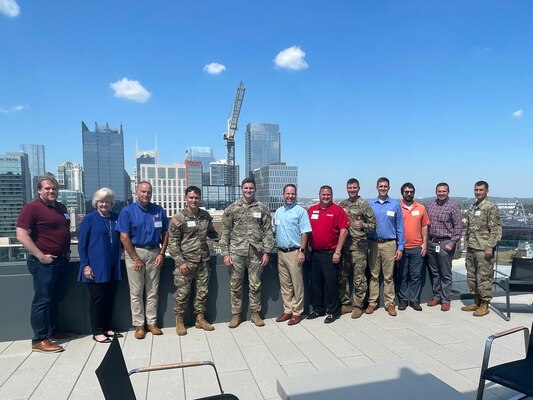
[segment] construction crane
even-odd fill
[[[235,180],[235,134],[237,130],[237,125],[245,92],[245,88],[241,80],[237,91],[232,111],[231,116],[227,121],[228,126],[227,131],[223,136],[227,147],[227,163],[228,163],[226,184],[228,187],[226,198],[226,205],[228,205],[236,199],[236,193],[235,188],[237,184]]]

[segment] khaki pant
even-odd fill
[[[393,278],[395,262],[394,258],[397,248],[397,242],[393,240],[388,242],[380,243],[373,241],[369,241],[369,247],[370,251],[369,256],[369,266],[371,276],[369,286],[369,305],[377,306],[379,295],[379,279],[381,272],[383,275],[384,299],[385,307],[395,304],[395,287]]]
[[[156,258],[159,253],[159,248],[150,249],[136,248],[136,252],[145,265],[145,267],[139,271],[134,271],[134,263],[127,252],[125,255],[126,268],[130,292],[132,319],[133,326],[140,326],[144,325],[146,319],[146,324],[156,324],[157,320],[158,292],[160,269],[155,267]],[[146,305],[143,300],[143,294],[145,294],[146,300]]]
[[[304,289],[302,269],[302,265],[298,263],[297,259],[298,255],[298,251],[296,249],[295,251],[287,252],[278,251],[278,271],[284,310],[285,313],[301,316],[303,312],[304,304]]]
[[[475,295],[478,295],[483,302],[490,302],[492,298],[493,270],[492,260],[488,262],[485,258],[485,252],[482,250],[475,250],[468,247],[466,258],[467,280],[470,291]]]

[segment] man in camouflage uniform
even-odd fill
[[[489,310],[488,306],[492,298],[493,268],[493,263],[494,249],[498,242],[502,236],[502,230],[498,208],[494,203],[487,199],[489,186],[487,182],[483,181],[479,181],[475,183],[474,191],[477,202],[471,205],[467,213],[465,240],[467,247],[466,265],[467,273],[467,279],[470,291],[474,294],[474,303],[468,306],[462,307],[463,311],[474,311],[473,315],[480,317],[488,314]]]
[[[343,248],[343,266],[339,275],[339,296],[342,304],[341,311],[343,313],[352,312],[352,319],[359,318],[362,314],[363,301],[368,288],[366,275],[368,246],[367,241],[367,233],[375,230],[376,224],[376,219],[373,211],[368,202],[358,195],[360,189],[359,180],[352,178],[347,181],[347,186],[348,198],[340,202],[339,204],[349,216],[350,222],[349,233]],[[349,272],[353,268],[353,283],[354,289],[353,296],[351,296],[348,280]],[[352,297],[354,307],[353,312],[350,297]]]
[[[231,204],[224,212],[222,219],[222,229],[220,244],[225,265],[230,268],[231,304],[233,316],[229,324],[229,328],[235,328],[241,323],[242,301],[242,287],[245,271],[248,270],[250,308],[252,312],[251,322],[258,326],[264,326],[264,321],[260,318],[261,304],[261,269],[269,264],[269,256],[274,246],[274,240],[270,213],[267,207],[255,199],[255,180],[247,178],[242,181],[241,188],[242,198]]]
[[[195,327],[209,331],[215,330],[213,326],[205,320],[205,315],[208,291],[209,277],[209,267],[210,251],[206,242],[207,238],[218,240],[218,234],[214,228],[210,214],[206,211],[199,208],[201,197],[201,190],[195,186],[190,186],[185,189],[186,208],[177,213],[171,220],[168,250],[175,261],[174,280],[176,288],[174,309],[176,316],[176,333],[181,336],[186,335],[187,331],[184,325],[184,320],[183,316],[186,310],[190,295],[192,282],[195,281],[195,288],[194,311],[196,315]]]

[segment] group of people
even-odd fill
[[[462,217],[458,205],[449,198],[449,186],[445,183],[436,184],[436,198],[426,207],[414,201],[415,187],[410,182],[401,186],[402,201],[397,201],[388,195],[390,184],[386,177],[377,180],[377,197],[368,202],[359,196],[359,181],[353,178],[347,181],[347,199],[335,205],[331,186],[325,185],[319,189],[319,203],[306,210],[297,203],[297,187],[288,183],[283,190],[283,204],[272,217],[267,207],[255,198],[256,187],[254,179],[246,178],[241,183],[241,197],[223,212],[220,236],[215,229],[210,214],[201,208],[201,189],[190,185],[185,191],[186,207],[169,219],[162,207],[151,202],[152,184],[143,180],[136,187],[136,202],[123,208],[119,214],[112,212],[115,196],[111,189],[101,187],[92,197],[93,212],[86,215],[79,227],[78,246],[80,261],[79,280],[87,285],[89,296],[89,310],[93,339],[100,343],[109,343],[114,335],[121,335],[110,326],[117,281],[122,280],[120,264],[123,252],[130,293],[132,321],[137,339],[144,339],[148,330],[155,336],[163,333],[157,324],[158,290],[160,271],[167,248],[174,261],[176,333],[181,336],[187,334],[184,318],[192,291],[194,295],[195,328],[211,331],[215,329],[205,318],[208,292],[210,251],[206,240],[218,240],[224,261],[230,273],[231,320],[228,327],[235,328],[241,324],[243,316],[243,279],[248,275],[251,322],[257,326],[265,326],[261,314],[261,270],[270,263],[270,253],[277,246],[279,278],[284,311],[275,320],[293,325],[302,321],[304,309],[303,262],[310,260],[310,295],[312,310],[306,317],[312,319],[325,316],[324,323],[333,323],[342,313],[351,313],[351,318],[359,318],[363,313],[372,314],[378,306],[380,278],[382,277],[385,308],[389,315],[396,316],[396,297],[399,311],[409,306],[420,312],[421,273],[426,258],[434,296],[427,304],[449,311],[452,280],[451,263],[462,232]],[[43,352],[58,352],[64,350],[55,340],[70,338],[72,334],[56,332],[58,304],[64,296],[70,252],[70,217],[65,206],[57,200],[59,184],[52,176],[43,176],[38,181],[38,198],[21,209],[17,224],[17,237],[28,252],[28,269],[32,276],[35,293],[31,308],[32,350]],[[486,315],[492,295],[492,261],[495,247],[502,234],[498,208],[487,197],[489,184],[479,180],[474,187],[475,201],[466,214],[467,276],[469,288],[474,295],[474,303],[462,308],[478,316]],[[353,285],[347,281],[353,273]]]

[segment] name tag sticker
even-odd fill
[[[154,227],[157,228],[162,228],[162,221],[154,221]]]
[[[66,213],[64,215],[67,220],[70,220],[70,214]]]
[[[196,221],[187,221],[187,227],[195,227],[196,225]]]
[[[395,212],[390,210],[387,211],[387,216],[393,217],[395,216]]]
[[[414,210],[412,213],[413,216],[417,216],[421,214],[420,213],[419,210]]]
[[[311,217],[311,219],[318,219],[319,215],[320,214],[312,214]]]
[[[315,210],[314,209],[313,214],[319,214],[319,210]]]
[[[280,225],[280,220],[275,220],[275,225]]]
[[[481,215],[481,211],[479,210],[478,210],[474,212],[475,217],[476,216],[480,216]]]
[[[259,212],[254,212],[253,215],[254,218],[261,218],[261,213]]]

